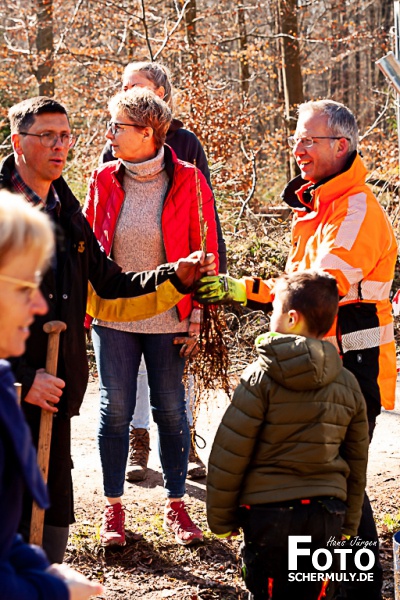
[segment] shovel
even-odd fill
[[[38,465],[44,480],[47,484],[49,465],[53,413],[46,410],[42,409],[41,414],[37,455],[38,457]],[[56,376],[57,372],[57,368],[60,333],[66,330],[67,327],[65,323],[60,321],[49,321],[43,325],[44,332],[49,334],[46,361],[46,372],[51,375]],[[33,504],[30,531],[30,543],[41,546],[43,539],[44,515],[44,509],[40,508],[34,500]]]

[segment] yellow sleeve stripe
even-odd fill
[[[87,313],[92,317],[107,321],[114,321],[123,322],[136,321],[146,319],[168,310],[177,304],[185,296],[179,293],[171,282],[168,280],[158,286],[156,291],[148,294],[130,298],[104,299],[98,296],[89,282],[88,289]]]

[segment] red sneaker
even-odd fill
[[[166,505],[164,512],[164,519],[163,526],[165,530],[172,531],[175,535],[175,539],[178,544],[187,545],[203,542],[203,532],[193,523],[186,510],[184,502],[180,501],[181,502],[172,502],[168,508]]]
[[[100,534],[101,545],[105,547],[115,545],[123,546],[126,544],[125,537],[125,527],[124,529],[125,517],[124,507],[119,503],[112,505],[107,505],[103,514],[103,519]]]

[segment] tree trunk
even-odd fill
[[[198,60],[196,44],[196,23],[197,9],[196,0],[190,0],[185,12],[185,25],[186,43],[193,63],[195,66]]]
[[[37,10],[37,33],[36,37],[37,59],[37,68],[34,73],[39,85],[39,95],[53,96],[55,87],[54,82],[54,68],[53,53],[54,49],[53,42],[53,7],[52,0],[36,0]]]
[[[242,95],[247,95],[249,91],[250,75],[247,52],[248,48],[247,31],[246,27],[245,14],[243,8],[243,4],[239,3],[237,10],[238,27],[239,35],[239,58],[240,80],[240,86]]]
[[[288,135],[295,129],[296,119],[296,107],[304,101],[303,86],[302,76],[300,62],[300,53],[298,41],[297,6],[297,0],[279,0],[279,12],[281,33],[284,34],[281,40],[282,66],[282,73],[285,103],[285,115],[287,134]],[[289,160],[288,167],[291,179],[298,173],[297,166],[291,152],[288,156]]]

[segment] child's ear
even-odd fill
[[[307,337],[311,337],[308,331],[307,325],[303,315],[299,311],[295,310],[290,310],[288,313],[288,327],[290,332],[296,335],[301,335]]]
[[[287,312],[289,313],[288,314],[289,320],[288,318],[289,328],[293,330],[296,329],[297,326],[299,322],[299,313],[295,310],[291,310]]]

